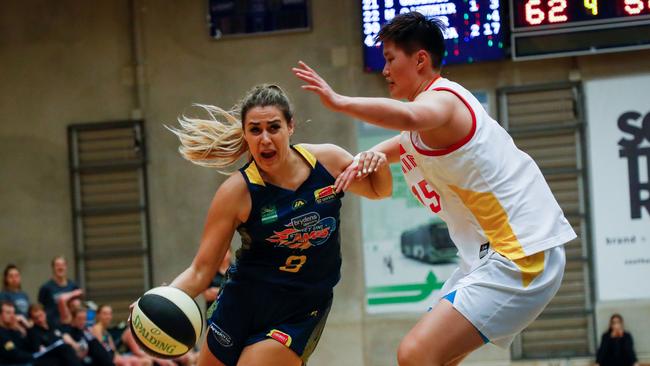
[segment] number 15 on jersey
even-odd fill
[[[419,181],[416,185],[412,185],[411,189],[413,193],[423,205],[430,208],[432,212],[437,213],[441,210],[440,195],[429,185],[427,181],[423,179]]]

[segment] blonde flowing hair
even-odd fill
[[[243,120],[250,109],[255,107],[274,106],[280,109],[286,119],[287,123],[291,123],[293,115],[292,108],[288,98],[281,88],[276,85],[264,84],[253,87],[242,100],[229,111],[213,105],[194,104],[194,106],[202,109],[208,114],[206,119],[191,117],[184,114],[178,117],[180,128],[166,127],[180,139],[179,153],[187,160],[195,164],[206,167],[215,168],[221,173],[229,175],[232,171],[232,166],[244,155],[248,153],[248,147],[244,138]]]

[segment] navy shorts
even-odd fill
[[[218,298],[208,311],[208,333],[206,338],[209,350],[226,366],[235,366],[242,351],[245,347],[266,339],[274,339],[294,351],[305,363],[315,348],[321,336],[332,302],[333,296],[331,291],[324,293],[310,293],[287,289],[276,286],[229,281],[224,286]]]

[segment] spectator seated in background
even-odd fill
[[[614,314],[610,318],[609,329],[602,335],[601,342],[597,355],[596,366],[639,366],[634,347],[632,336],[624,330],[624,322],[621,314]]]
[[[62,256],[57,256],[51,261],[52,271],[52,278],[40,287],[38,296],[38,300],[44,307],[49,324],[55,327],[59,325],[58,297],[79,289],[75,282],[67,278],[67,264],[65,258]]]
[[[116,349],[114,339],[109,333],[108,328],[112,321],[112,309],[110,305],[103,304],[98,307],[96,315],[96,323],[91,329],[93,336],[99,340],[106,351],[110,354],[113,361],[117,366],[150,366],[153,364],[150,358],[140,357],[133,355],[119,354]]]
[[[26,329],[18,323],[15,306],[12,301],[2,300],[0,303],[0,365],[25,364],[29,364],[34,362],[33,351],[26,334]]]
[[[56,366],[79,365],[76,363],[68,364],[63,360],[52,350],[47,348],[39,351],[39,347],[32,343],[24,327],[19,324],[16,316],[14,304],[8,301],[2,301],[0,304],[0,365],[43,366]]]
[[[19,322],[26,323],[29,317],[28,314],[28,310],[30,302],[28,296],[21,288],[21,277],[20,272],[17,266],[13,264],[9,264],[4,268],[3,286],[3,290],[0,294],[0,301],[10,301],[15,305],[16,315],[19,316]]]
[[[40,351],[51,348],[50,353],[65,365],[73,366],[76,365],[81,365],[81,361],[77,356],[73,347],[70,336],[64,337],[62,333],[57,329],[52,328],[48,323],[45,312],[41,304],[32,304],[29,308],[29,314],[34,326],[28,330],[27,334],[32,347]]]
[[[59,324],[62,325],[69,325],[72,320],[72,311],[82,308],[83,304],[81,299],[83,292],[80,288],[72,291],[61,294],[57,299],[57,304]]]
[[[112,355],[107,352],[99,341],[90,331],[86,326],[87,318],[87,310],[82,307],[70,309],[70,320],[68,323],[61,325],[60,330],[64,335],[63,337],[70,337],[68,343],[74,348],[78,356],[82,361],[84,365],[103,366],[114,366]]]

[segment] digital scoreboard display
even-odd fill
[[[580,26],[605,23],[635,21],[650,17],[650,0],[513,0],[511,7],[513,14],[512,19],[515,30],[531,30],[535,28],[552,28],[547,26],[556,26],[553,28]]]
[[[511,31],[511,40],[510,45],[513,59],[518,60],[587,55],[616,52],[631,51],[650,48],[650,0],[509,0]]]
[[[384,65],[384,61],[381,44],[375,43],[375,39],[382,25],[391,20],[399,14],[413,11],[417,11],[428,17],[437,18],[447,27],[444,33],[446,41],[446,53],[442,64],[458,64],[503,59],[505,55],[504,46],[504,30],[502,26],[502,8],[500,0],[362,0],[363,43],[365,67],[366,71],[381,71]]]

